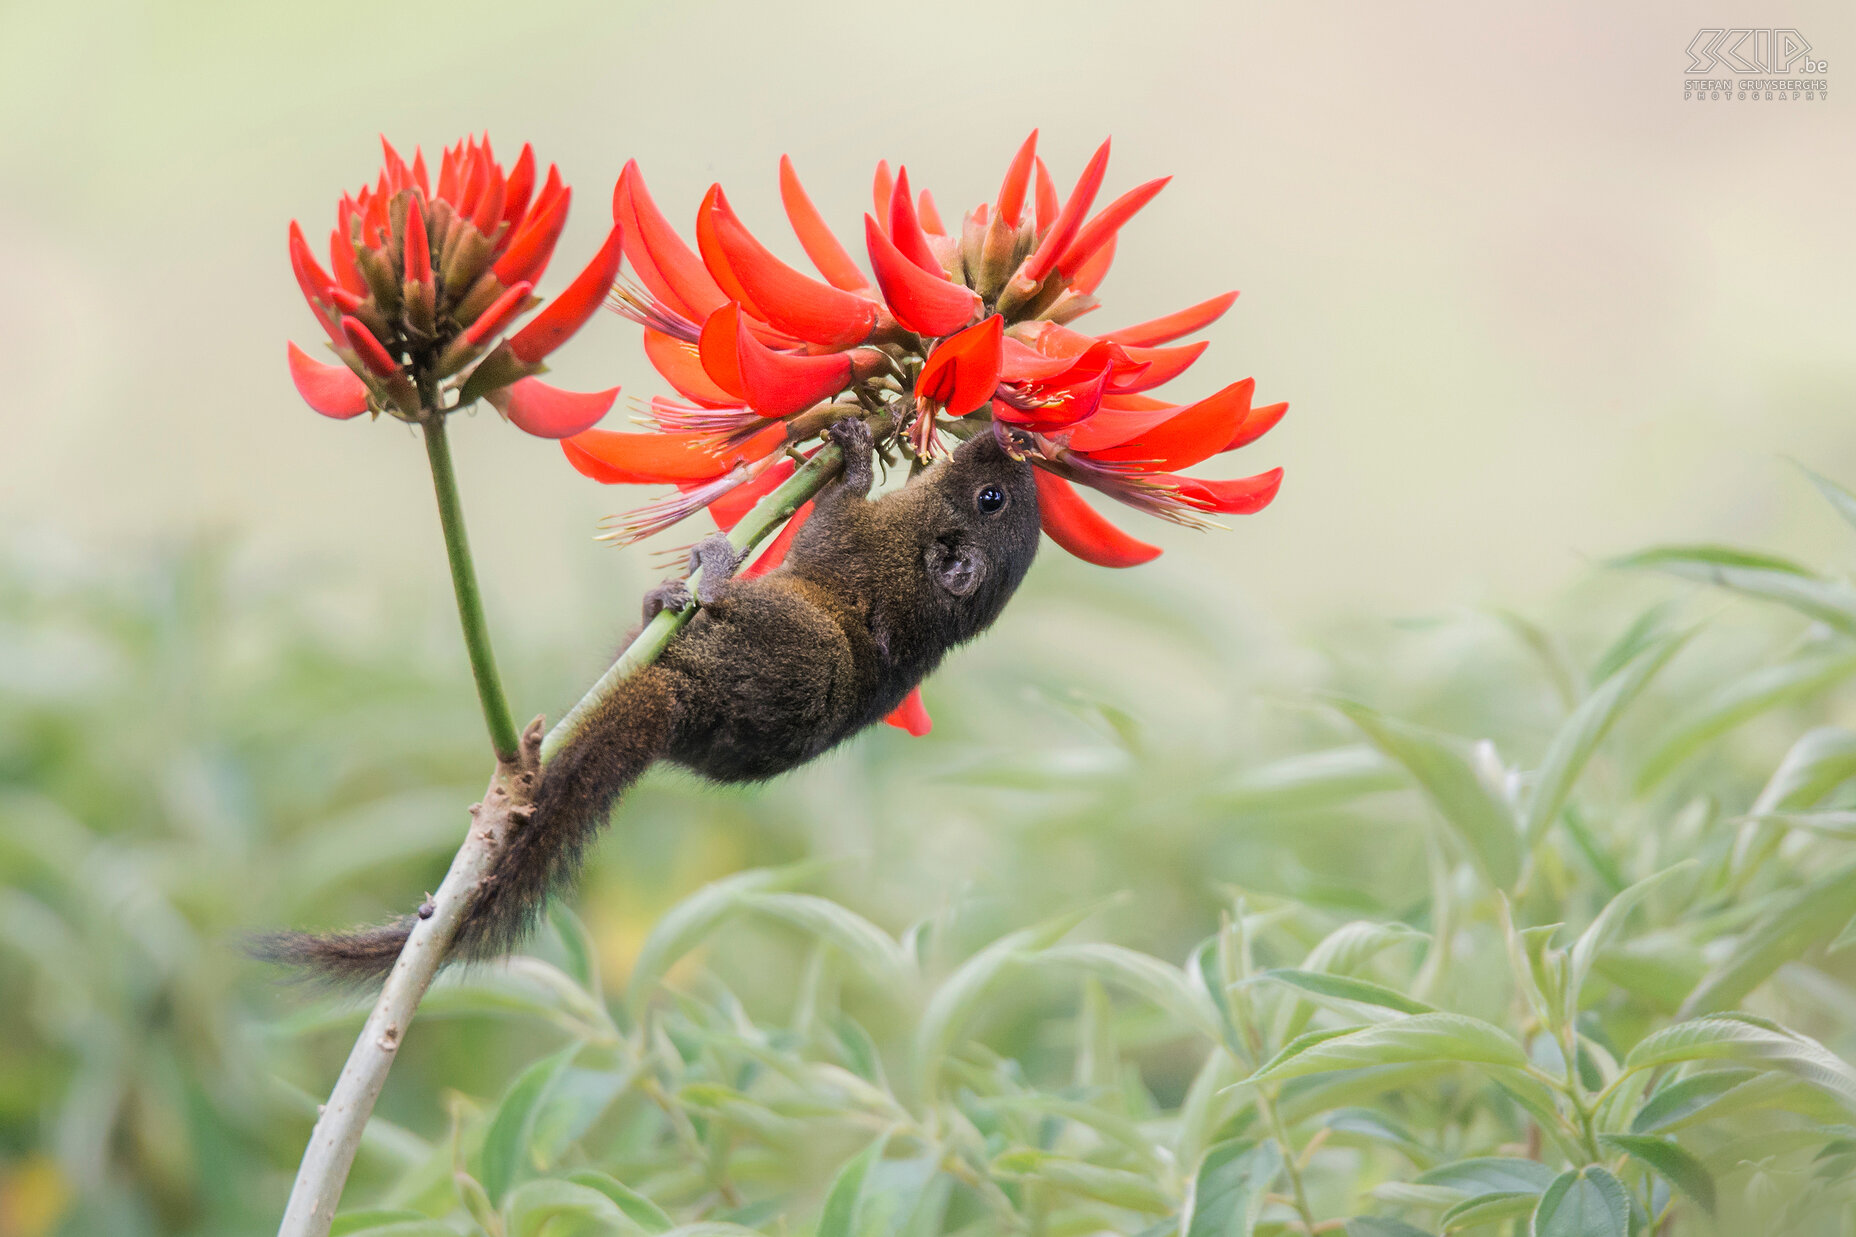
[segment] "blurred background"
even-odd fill
[[[581,908],[618,983],[655,915],[706,878],[813,853],[855,857],[828,885],[892,929],[963,897],[1005,925],[1118,888],[1138,895],[1109,916],[1119,940],[1175,958],[1235,885],[1390,909],[1424,881],[1422,851],[1368,855],[1354,814],[1290,826],[1160,794],[1345,735],[1306,695],[1324,685],[1537,755],[1558,716],[1554,691],[1492,609],[1519,609],[1558,626],[1576,664],[1595,660],[1640,607],[1681,590],[1595,573],[1593,562],[1656,541],[1726,541],[1846,564],[1849,535],[1786,458],[1856,483],[1856,117],[1849,102],[1685,103],[1681,78],[1698,20],[1686,6],[1071,4],[133,4],[0,4],[0,365],[8,380],[0,486],[0,1234],[258,1232],[282,1199],[313,1106],[345,1053],[345,1027],[322,1033],[230,945],[247,928],[349,922],[394,912],[441,872],[484,766],[420,444],[404,426],[320,419],[289,386],[283,341],[316,337],[284,256],[292,217],[315,238],[378,165],[378,134],[431,153],[472,130],[557,163],[577,194],[549,295],[604,233],[611,184],[630,157],[678,224],[717,179],[752,229],[791,261],[774,173],[787,152],[840,236],[854,236],[877,158],[904,163],[950,217],[993,194],[1009,155],[1033,126],[1061,186],[1111,133],[1110,192],[1168,172],[1175,181],[1124,235],[1092,327],[1136,322],[1238,287],[1206,358],[1170,391],[1191,399],[1246,375],[1292,411],[1236,470],[1288,469],[1277,503],[1221,533],[1122,520],[1168,553],[1149,568],[1106,573],[1049,551],[996,633],[950,663],[925,692],[938,729],[919,742],[887,730],[767,790],[719,793],[661,773],[642,787],[597,857]],[[478,566],[516,711],[557,715],[601,669],[661,565],[593,542],[596,520],[640,498],[597,486],[485,409],[453,433]],[[536,1045],[521,1032],[463,1019],[410,1041],[381,1112],[430,1136],[444,1125],[440,1088],[494,1095]],[[660,391],[628,323],[602,315],[556,358],[562,386]],[[1856,9],[1818,2],[1741,15],[1803,32],[1841,87]],[[1712,664],[1747,665],[1793,632],[1730,611]],[[1761,732],[1711,776],[1757,785],[1798,727]],[[1835,694],[1799,707],[1834,720]]]

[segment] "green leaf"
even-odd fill
[[[1629,1195],[1621,1183],[1601,1166],[1588,1166],[1562,1174],[1552,1182],[1541,1196],[1531,1222],[1530,1237],[1628,1237],[1631,1212]]]
[[[568,1181],[595,1190],[605,1195],[630,1221],[649,1234],[661,1234],[674,1227],[671,1218],[650,1199],[608,1175],[594,1170],[581,1170],[569,1174]]]
[[[1828,952],[1835,953],[1856,944],[1856,916],[1852,918],[1828,947]]]
[[[1398,766],[1372,746],[1356,745],[1287,757],[1240,773],[1208,797],[1212,802],[1229,810],[1281,812],[1313,809],[1345,803],[1369,794],[1401,789],[1406,784]]]
[[[590,934],[573,910],[559,897],[550,897],[547,906],[547,920],[561,943],[565,957],[565,972],[597,1000],[601,990],[599,981],[596,949]]]
[[[1681,711],[1677,725],[1665,734],[1640,768],[1635,789],[1640,796],[1650,792],[1708,742],[1771,709],[1809,699],[1856,674],[1856,655],[1816,653],[1777,665],[1762,667],[1721,687],[1699,703]]]
[[[1715,1185],[1711,1175],[1700,1161],[1669,1138],[1638,1134],[1605,1134],[1600,1137],[1603,1144],[1624,1152],[1659,1174],[1689,1197],[1710,1215],[1714,1214],[1716,1199]]]
[[[906,995],[916,976],[915,964],[896,941],[872,922],[835,902],[814,895],[782,892],[761,892],[744,894],[743,903],[753,910],[785,920],[831,945],[865,976],[885,992],[896,998]]]
[[[1571,1023],[1575,1018],[1580,993],[1598,954],[1622,926],[1632,910],[1652,892],[1676,875],[1688,873],[1699,866],[1696,860],[1689,859],[1671,866],[1626,888],[1611,899],[1574,943],[1568,955],[1562,1024]]]
[[[1463,740],[1384,715],[1356,702],[1336,699],[1333,705],[1354,722],[1373,744],[1404,767],[1420,785],[1449,826],[1463,842],[1486,878],[1497,887],[1508,888],[1518,879],[1521,857],[1520,839],[1512,809],[1500,793],[1486,784]]]
[[[1632,1132],[1648,1133],[1685,1124],[1698,1113],[1704,1113],[1723,1096],[1752,1079],[1774,1077],[1750,1068],[1729,1068],[1696,1073],[1663,1086],[1645,1101],[1632,1120]]]
[[[1539,1195],[1558,1176],[1555,1170],[1537,1161],[1511,1157],[1475,1157],[1439,1166],[1414,1178],[1416,1184],[1446,1187],[1470,1195],[1517,1192]]]
[[[1180,1237],[1251,1237],[1271,1186],[1282,1167],[1281,1155],[1274,1141],[1253,1145],[1237,1139],[1210,1146],[1200,1161],[1181,1212],[1179,1228]]]
[[[1484,1021],[1460,1014],[1436,1012],[1413,1016],[1331,1035],[1303,1036],[1304,1046],[1290,1045],[1246,1081],[1253,1083],[1296,1077],[1326,1071],[1388,1064],[1437,1061],[1457,1061],[1524,1069],[1530,1064],[1521,1046],[1506,1033]]]
[[[1345,1221],[1344,1237],[1432,1237],[1425,1230],[1419,1229],[1401,1220],[1388,1217],[1372,1216],[1356,1216]]]
[[[1834,934],[1849,918],[1852,905],[1856,905],[1856,860],[1851,861],[1784,895],[1736,941],[1731,952],[1706,977],[1684,1003],[1681,1013],[1686,1017],[1711,1012],[1734,1005],[1786,963]]]
[[[1299,970],[1344,975],[1356,972],[1384,950],[1395,945],[1427,940],[1426,934],[1403,923],[1355,920],[1341,925],[1326,936],[1306,955]],[[1278,1015],[1272,1036],[1274,1042],[1289,1042],[1303,1031],[1314,1012],[1314,1004],[1298,999],[1284,1004]]]
[[[1717,546],[1673,546],[1653,549],[1612,561],[1611,566],[1630,569],[1650,569],[1723,587],[1763,600],[1776,602],[1848,634],[1856,634],[1856,590],[1842,582],[1818,577],[1807,569],[1785,559]]]
[[[503,1208],[505,1231],[509,1237],[537,1237],[557,1219],[577,1219],[596,1222],[604,1226],[623,1226],[627,1224],[626,1216],[609,1197],[597,1189],[560,1179],[541,1179],[527,1182],[511,1192]]]
[[[1856,528],[1856,496],[1840,484],[1799,463],[1800,468],[1824,497],[1846,522]]]
[[[1166,1214],[1173,1209],[1173,1199],[1146,1174],[1110,1168],[1032,1148],[1016,1148],[996,1157],[991,1166],[994,1175],[1035,1179],[1063,1192],[1091,1198],[1119,1207],[1155,1215]]]
[[[1856,1071],[1818,1042],[1764,1018],[1742,1013],[1719,1013],[1676,1024],[1648,1036],[1633,1048],[1622,1064],[1626,1072],[1695,1060],[1725,1060],[1788,1073],[1825,1092],[1847,1108],[1856,1109]]]
[[[1688,633],[1663,638],[1643,649],[1596,687],[1562,724],[1548,748],[1538,772],[1522,823],[1523,845],[1532,849],[1559,813],[1590,758],[1620,716],[1687,641]]]
[[[669,909],[657,922],[640,951],[628,984],[626,1002],[634,1011],[639,1009],[674,963],[722,925],[744,909],[750,894],[791,888],[815,876],[828,865],[820,861],[805,861],[780,867],[745,871],[709,884]]]
[[[1419,1014],[1436,1012],[1434,1008],[1383,985],[1357,978],[1292,968],[1274,968],[1260,973],[1256,978],[1271,980],[1327,998],[1389,1009],[1402,1014]]]
[[[889,1136],[886,1131],[841,1168],[827,1195],[815,1237],[854,1237],[857,1208],[863,1187],[873,1164],[882,1158]]]
[[[1494,1223],[1532,1213],[1540,1196],[1539,1191],[1510,1191],[1506,1192],[1491,1192],[1466,1199],[1447,1209],[1438,1222],[1445,1233],[1468,1227]]]
[[[336,1217],[328,1230],[329,1237],[457,1237],[454,1229],[419,1212],[403,1209],[369,1209],[344,1213]]]
[[[580,1049],[580,1044],[572,1044],[558,1052],[533,1063],[519,1075],[502,1100],[484,1135],[479,1179],[492,1204],[499,1204],[523,1167],[534,1164],[530,1144],[538,1114],[549,1095]]]
[[[1054,917],[1036,926],[1009,933],[979,951],[959,967],[934,992],[921,1016],[915,1039],[916,1074],[929,1092],[937,1085],[940,1069],[957,1036],[978,1008],[983,998],[1017,966],[1042,949],[1047,948],[1095,911],[1093,906]]]
[[[1813,806],[1838,785],[1856,776],[1856,733],[1833,725],[1810,730],[1791,747],[1749,811],[1749,815],[1759,816]]]
[[[1054,946],[1038,956],[1036,963],[1077,969],[1132,992],[1214,1041],[1220,1036],[1218,1014],[1203,992],[1191,984],[1185,972],[1149,955],[1111,944],[1086,943]]]

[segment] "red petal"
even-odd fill
[[[368,393],[365,383],[346,366],[325,364],[312,359],[292,342],[287,346],[287,359],[292,380],[302,398],[318,413],[336,419],[348,419],[368,410]]]
[[[695,226],[698,247],[704,267],[720,288],[724,296],[740,305],[747,314],[762,321],[769,321],[768,315],[735,274],[728,253],[720,244],[716,219],[717,209],[726,209],[726,200],[719,184],[711,184],[698,209]]]
[[[1020,225],[1022,210],[1036,157],[1038,130],[1034,129],[1021,145],[1008,167],[998,195],[996,208],[999,215],[1008,226],[1015,229]]]
[[[1112,265],[1116,249],[1116,238],[1111,237],[1107,244],[1098,249],[1090,259],[1079,266],[1068,279],[1071,288],[1076,292],[1093,293],[1098,287]]]
[[[633,473],[608,465],[589,453],[571,439],[561,439],[560,444],[565,456],[577,472],[603,484],[661,484],[657,478]]]
[[[335,279],[340,287],[358,295],[365,296],[369,291],[356,263],[353,247],[344,229],[334,229],[331,234],[330,248],[331,268]]]
[[[550,354],[581,328],[600,307],[617,276],[622,256],[620,227],[615,223],[601,249],[565,291],[548,304],[510,340],[511,351],[521,360],[533,364]]]
[[[399,373],[399,366],[383,346],[360,320],[351,315],[346,315],[340,321],[349,346],[353,348],[370,370],[382,377],[393,377]]]
[[[288,250],[294,274],[305,297],[314,306],[319,301],[328,304],[335,281],[315,260],[308,247],[299,224],[292,219],[288,235]]]
[[[746,399],[746,388],[742,377],[738,355],[738,341],[740,333],[740,307],[733,302],[727,302],[710,316],[703,326],[698,344],[698,354],[704,372],[716,385],[735,399]]]
[[[414,182],[420,192],[421,196],[429,200],[432,197],[426,162],[424,159],[421,147],[416,147],[414,160],[411,169]]]
[[[614,207],[615,219],[623,228],[625,253],[645,284],[662,301],[692,321],[704,321],[727,300],[694,252],[679,238],[651,199],[635,160],[628,162],[615,189]]]
[[[894,182],[886,160],[880,160],[876,168],[873,181],[874,216],[879,222],[880,227],[887,221],[890,200],[893,194]]]
[[[457,194],[457,171],[458,159],[456,151],[452,148],[447,148],[442,155],[436,197],[455,205]]]
[[[407,280],[419,283],[431,283],[433,278],[430,260],[430,250],[423,203],[416,198],[408,203],[407,220],[403,240],[403,273]]]
[[[1054,183],[1044,162],[1040,157],[1035,162],[1035,231],[1040,234],[1045,233],[1059,214],[1060,207]]]
[[[470,218],[471,223],[487,238],[494,238],[501,222],[507,195],[507,183],[496,168],[486,159],[485,187]],[[508,238],[506,234],[503,238],[506,243]]]
[[[1194,363],[1208,347],[1207,341],[1199,341],[1192,344],[1175,347],[1151,348],[1130,347],[1123,350],[1130,360],[1143,368],[1137,373],[1111,381],[1111,390],[1119,394],[1129,394],[1152,389],[1176,378]]]
[[[916,398],[940,405],[949,417],[963,417],[989,403],[999,380],[1003,349],[1003,318],[997,314],[942,341],[929,355],[916,381]]]
[[[1066,551],[1092,564],[1108,567],[1129,567],[1150,561],[1161,553],[1160,548],[1137,540],[1116,527],[1087,504],[1068,482],[1041,469],[1033,471],[1039,502],[1040,519],[1043,530]]]
[[[789,457],[776,462],[759,475],[709,503],[707,508],[721,531],[729,531],[763,498],[793,475],[797,463]]]
[[[1255,381],[1247,378],[1193,404],[1186,405],[1173,416],[1137,438],[1117,446],[1092,452],[1096,459],[1136,463],[1151,471],[1173,471],[1191,466],[1225,449],[1247,417]]]
[[[941,279],[949,278],[929,246],[916,213],[911,194],[906,167],[901,167],[893,188],[887,216],[887,233],[898,249],[921,269]]]
[[[697,481],[718,477],[741,462],[762,458],[786,443],[784,426],[772,424],[737,446],[721,445],[713,435],[694,433],[630,433],[592,429],[565,440],[600,464],[625,474],[658,482]]]
[[[929,274],[907,258],[882,231],[873,217],[866,215],[866,240],[877,282],[894,317],[907,329],[928,337],[945,336],[971,323],[981,307],[980,298],[967,288],[940,276]]]
[[[1280,488],[1283,470],[1279,467],[1251,477],[1227,480],[1213,480],[1185,477],[1166,478],[1177,483],[1177,492],[1182,499],[1200,509],[1231,514],[1251,514],[1261,510],[1271,502]]]
[[[1086,224],[1058,261],[1058,270],[1068,281],[1094,255],[1113,241],[1120,228],[1171,181],[1169,176],[1149,181],[1123,194]]]
[[[697,346],[647,328],[644,332],[644,347],[647,358],[662,377],[688,399],[711,406],[739,405],[740,397],[731,394],[717,385],[704,369]]]
[[[751,407],[762,416],[772,419],[799,413],[839,393],[851,384],[853,376],[851,356],[841,352],[812,355],[799,355],[774,351],[756,340],[737,313],[736,359],[744,391]]]
[[[498,279],[506,284],[526,280],[532,283],[537,281],[545,270],[566,221],[571,200],[571,188],[562,187],[549,201],[537,203],[537,210],[523,226],[492,268]]]
[[[460,337],[467,344],[476,346],[503,329],[521,313],[532,288],[528,282],[522,281],[506,289],[463,331]]]
[[[904,699],[885,719],[888,724],[905,730],[914,737],[923,737],[931,731],[933,723],[921,699],[918,685]]]
[[[925,232],[939,236],[947,236],[946,229],[939,215],[930,191],[924,188],[919,194],[917,212],[922,227]]]
[[[571,392],[550,386],[530,376],[496,392],[493,401],[504,415],[518,428],[534,436],[550,439],[565,439],[590,429],[610,410],[619,393],[619,387],[592,393]]]
[[[1075,239],[1101,185],[1109,155],[1110,142],[1106,139],[1089,161],[1072,192],[1036,249],[1023,265],[1019,274],[1033,285],[1041,283]]]
[[[1230,441],[1222,450],[1227,451],[1238,449],[1258,439],[1275,426],[1286,413],[1289,405],[1285,402],[1251,410],[1245,417]]]
[[[510,225],[510,234],[513,235],[529,204],[536,177],[536,164],[531,144],[525,143],[506,182],[505,203],[501,218]]]
[[[863,342],[877,323],[877,308],[871,300],[811,279],[779,260],[747,232],[719,191],[712,191],[714,199],[709,216],[712,236],[734,281],[764,312],[761,316],[774,327],[810,343],[839,348]]]
[[[1005,335],[1003,342],[1000,380],[1008,382],[1036,382],[1051,378],[1063,373],[1073,365],[1073,359],[1068,356],[1048,357],[1011,335]]]
[[[1100,338],[1127,346],[1152,346],[1162,344],[1199,330],[1220,318],[1232,305],[1238,297],[1236,290],[1164,316],[1104,334]]]
[[[1067,437],[1067,445],[1073,450],[1092,452],[1123,444],[1143,434],[1177,414],[1181,406],[1138,396],[1121,396],[1107,395],[1101,406],[1090,418],[1074,428]],[[1139,405],[1129,406],[1134,401],[1142,401]]]
[[[868,280],[826,225],[801,185],[788,157],[783,155],[780,164],[780,182],[782,201],[794,231],[812,262],[832,285],[845,291],[857,291],[868,287]]]
[[[763,553],[752,563],[739,573],[739,578],[750,579],[764,575],[780,566],[784,561],[793,541],[813,510],[813,504],[809,502],[800,507],[788,521]]]

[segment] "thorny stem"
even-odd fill
[[[514,760],[518,749],[517,731],[497,671],[465,524],[447,437],[445,413],[438,411],[428,413],[422,424],[464,641],[496,761],[506,764]]]

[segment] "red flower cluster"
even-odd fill
[[[541,301],[533,295],[564,226],[572,193],[552,164],[539,184],[533,150],[525,144],[513,168],[505,174],[485,135],[444,151],[434,192],[421,151],[410,165],[382,138],[385,162],[376,184],[341,198],[329,251],[333,276],[316,263],[298,223],[290,223],[289,256],[302,292],[343,365],[317,363],[293,343],[287,348],[290,372],[300,394],[317,411],[342,420],[370,410],[414,421],[487,398],[521,429],[544,438],[566,438],[595,425],[616,400],[618,389],[586,394],[563,391],[538,381],[545,358],[584,325],[609,292],[621,264],[621,236],[616,223],[598,254],[563,293],[508,338],[498,338]]]
[[[1090,336],[1067,325],[1098,306],[1094,292],[1109,269],[1119,231],[1170,179],[1150,180],[1091,214],[1106,171],[1109,143],[1098,148],[1068,197],[1061,200],[1037,151],[1035,131],[1013,158],[995,202],[975,207],[950,234],[927,191],[913,192],[907,171],[879,164],[863,237],[873,279],[866,276],[825,224],[784,158],[779,181],[786,214],[822,281],[781,262],[746,229],[716,185],[698,208],[692,250],[653,203],[635,163],[627,165],[614,193],[614,222],[637,282],[620,284],[613,307],[644,327],[647,356],[681,398],[651,400],[652,433],[585,432],[562,441],[568,459],[584,474],[608,483],[673,483],[681,493],[617,520],[612,539],[633,541],[707,507],[726,528],[791,471],[783,448],[806,442],[839,415],[887,417],[889,445],[919,460],[940,453],[942,434],[965,436],[995,422],[1036,464],[1044,529],[1065,549],[1096,564],[1129,567],[1159,554],[1098,515],[1071,487],[1079,482],[1160,517],[1200,525],[1214,513],[1251,513],[1268,504],[1280,484],[1281,469],[1234,481],[1184,477],[1180,471],[1255,440],[1282,418],[1286,404],[1253,407],[1249,378],[1192,403],[1171,403],[1150,393],[1196,362],[1206,343],[1172,344],[1218,319],[1236,299],[1230,292],[1150,322]]]

